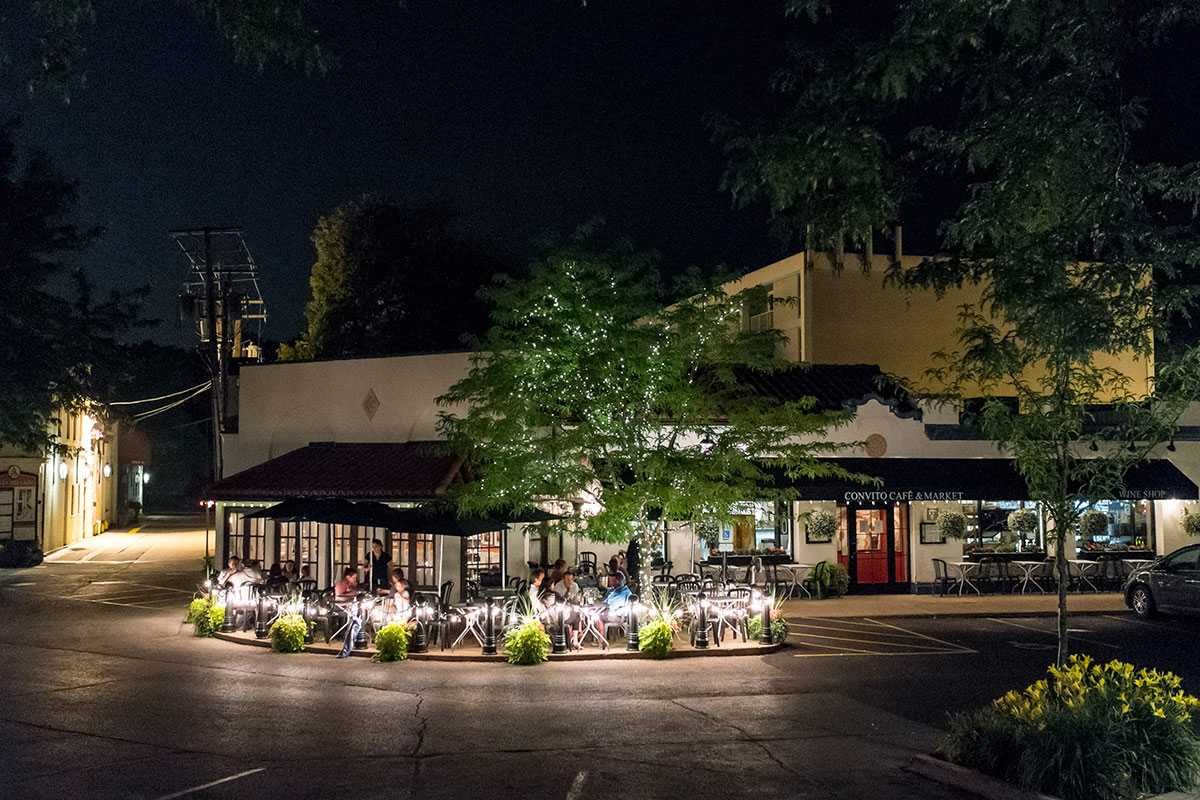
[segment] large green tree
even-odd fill
[[[810,39],[828,46],[804,47],[781,81],[795,101],[780,124],[758,130],[728,129],[729,185],[739,198],[765,200],[778,221],[808,236],[809,247],[853,247],[913,208],[913,187],[932,184],[945,193],[963,192],[964,201],[941,220],[939,251],[911,269],[895,263],[889,277],[903,287],[940,292],[964,285],[978,286],[982,300],[961,310],[958,349],[939,355],[927,389],[960,405],[971,395],[989,397],[979,418],[984,434],[1013,455],[1034,499],[1041,501],[1052,523],[1059,588],[1059,662],[1067,655],[1067,537],[1089,501],[1114,495],[1127,471],[1169,436],[1178,414],[1196,394],[1195,354],[1186,352],[1172,364],[1159,364],[1158,380],[1148,387],[1117,366],[1118,359],[1138,358],[1135,369],[1153,373],[1154,344],[1185,299],[1174,287],[1200,256],[1194,213],[1200,196],[1200,173],[1194,165],[1158,164],[1140,157],[1131,140],[1145,112],[1127,78],[1130,65],[1179,25],[1200,20],[1200,3],[1163,0],[1130,4],[1121,0],[917,0],[904,4],[870,36],[839,37],[841,4],[795,0],[788,6],[826,27]]]
[[[486,309],[475,295],[485,279],[499,269],[500,260],[480,245],[469,241],[454,230],[452,214],[437,208],[404,206],[383,195],[367,195],[342,204],[319,220],[312,238],[317,254],[310,276],[311,298],[306,309],[307,329],[295,344],[280,347],[281,361],[400,353],[459,347],[463,333],[479,333],[486,325]]]
[[[114,293],[97,299],[82,270],[70,265],[100,231],[78,227],[70,220],[76,197],[75,185],[56,171],[45,157],[37,153],[22,162],[13,143],[14,124],[0,125],[0,282],[5,296],[0,304],[0,397],[0,442],[36,453],[58,444],[51,426],[63,408],[76,410],[110,399],[131,372],[129,362],[122,357],[121,339],[138,321],[136,306],[141,295],[122,297]]]
[[[479,512],[521,509],[544,497],[583,502],[584,515],[574,520],[591,539],[617,543],[639,534],[651,550],[659,546],[669,520],[707,522],[728,518],[732,504],[762,495],[775,474],[761,458],[767,458],[793,478],[845,473],[817,457],[836,449],[823,441],[823,432],[848,420],[845,414],[814,410],[812,400],[782,403],[753,395],[742,378],[745,370],[771,371],[785,366],[777,356],[778,331],[752,332],[742,329],[744,294],[726,294],[717,284],[691,280],[682,300],[667,307],[649,258],[622,247],[596,251],[586,238],[556,249],[520,279],[502,278],[488,293],[495,325],[478,343],[470,373],[438,401],[447,406],[466,406],[466,413],[443,412],[439,429],[479,470],[458,499],[464,509]]]

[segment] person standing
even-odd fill
[[[370,570],[369,589],[373,594],[388,594],[390,590],[390,566],[391,559],[389,554],[383,551],[383,542],[379,539],[374,539],[372,545],[371,557],[362,563]]]

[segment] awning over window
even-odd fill
[[[800,479],[788,483],[798,491],[800,499],[872,502],[985,500],[1030,500],[1028,490],[1013,461],[1006,459],[955,459],[845,458],[830,460],[850,472],[880,478],[882,485],[863,484],[836,478]],[[1200,499],[1200,489],[1171,463],[1165,460],[1154,460],[1137,465],[1127,474],[1124,488],[1116,499]]]
[[[353,500],[412,501],[433,499],[441,495],[459,474],[462,459],[442,452],[434,442],[410,442],[406,443],[313,443],[230,476],[210,486],[202,496],[212,500],[281,500],[292,497],[341,498]]]

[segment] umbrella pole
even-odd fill
[[[506,523],[500,537],[500,570],[501,584],[500,589],[503,590],[507,588],[507,544],[509,527]]]

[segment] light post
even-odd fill
[[[366,629],[366,621],[363,609],[361,592],[359,596],[356,600],[354,608],[354,614],[358,621],[357,630],[354,637],[353,648],[359,650],[366,649],[369,645],[369,641]]]
[[[552,638],[552,654],[564,654],[568,652],[567,644],[566,625],[566,604],[558,601],[555,605],[555,613],[557,621],[556,629]]]
[[[709,645],[707,610],[708,602],[704,593],[699,593],[697,600],[698,609],[697,620],[697,629],[694,646],[697,649],[708,649]]]
[[[773,634],[771,628],[771,622],[772,600],[771,596],[764,593],[762,597],[760,645],[769,646],[774,644]]]
[[[412,645],[409,650],[414,653],[428,653],[428,639],[425,619],[427,607],[427,602],[424,598],[420,598],[417,602],[414,611],[414,616],[416,620],[416,629],[414,633]]]
[[[496,610],[493,599],[489,597],[486,601],[485,610],[486,615],[482,648],[482,655],[497,655],[497,647],[495,627],[495,614]]]
[[[639,650],[639,639],[638,596],[632,595],[628,607],[628,622],[627,627],[628,631],[627,640],[627,651],[635,651]]]
[[[302,617],[305,623],[305,644],[312,644],[315,638],[313,633],[314,623],[311,618],[310,603],[311,597],[306,589],[302,598]]]
[[[256,615],[254,631],[256,639],[266,639],[269,633],[266,622],[266,616],[264,606],[264,587],[256,585],[255,590],[257,596],[256,601]]]
[[[223,590],[224,600],[224,616],[221,628],[221,633],[232,633],[236,631],[236,611],[233,600],[234,590],[228,587]]]

